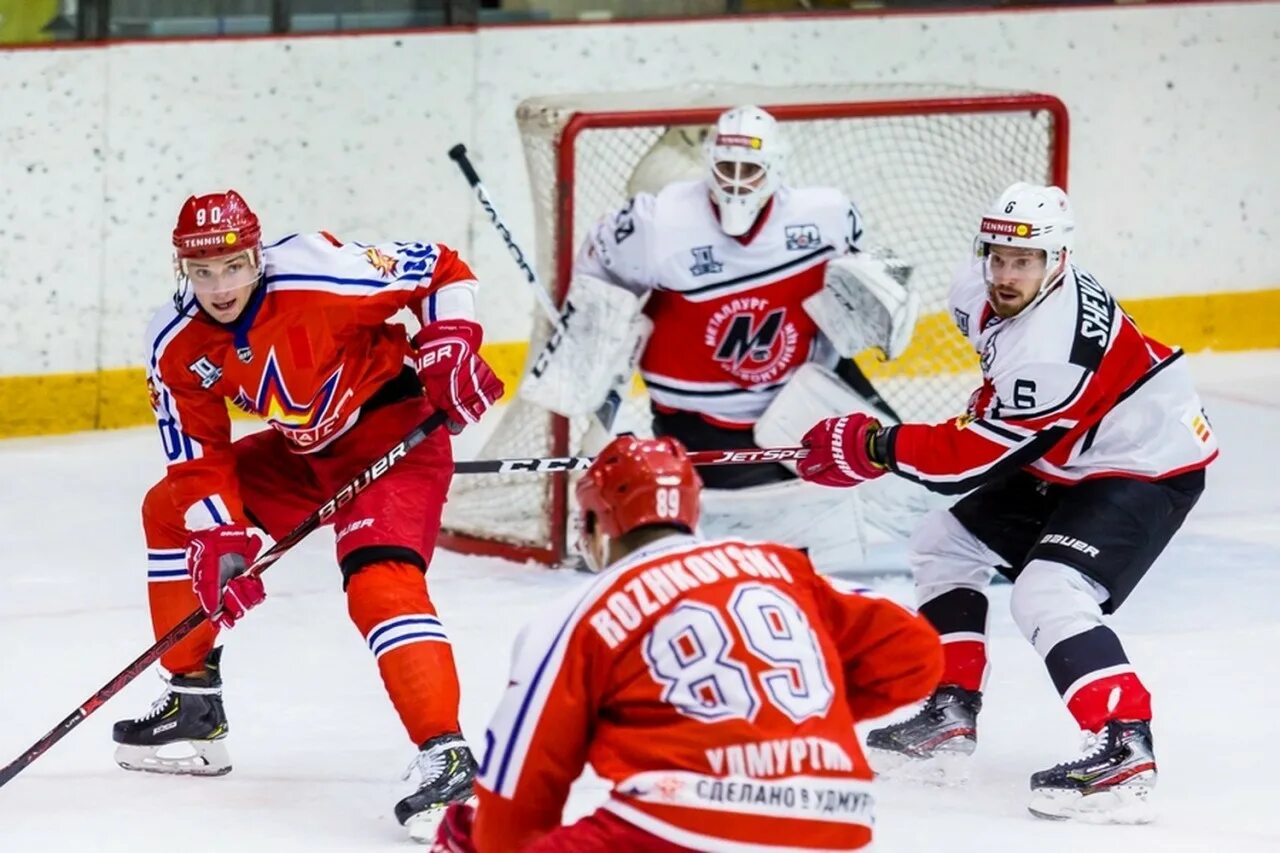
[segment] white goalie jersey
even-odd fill
[[[653,403],[659,410],[695,412],[713,424],[734,428],[751,427],[798,367],[811,360],[831,366],[837,356],[802,303],[823,288],[824,270],[829,260],[859,250],[863,221],[853,204],[839,190],[780,187],[749,232],[737,238],[723,234],[702,180],[672,183],[656,194],[641,193],[597,224],[575,259],[575,276],[590,276],[647,298],[643,310],[653,322],[653,331],[638,364]]]

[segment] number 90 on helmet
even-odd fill
[[[605,446],[575,487],[583,534],[599,531],[612,540],[639,528],[652,525],[669,525],[692,532],[698,522],[701,482],[682,445],[671,437],[647,439],[623,434]]]
[[[176,284],[175,305],[180,311],[190,286],[187,263],[191,261],[199,261],[231,255],[245,253],[255,275],[262,270],[261,241],[261,229],[259,219],[242,196],[235,189],[224,192],[190,197],[182,205],[172,235]]]

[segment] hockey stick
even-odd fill
[[[552,325],[552,338],[549,342],[554,349],[554,339],[559,333],[563,318],[553,301],[550,294],[541,284],[536,273],[527,260],[524,253],[511,234],[510,230],[499,215],[467,154],[464,144],[458,143],[449,150],[448,156],[453,159],[474,191],[478,200],[505,244],[516,264],[524,274],[542,311]],[[611,389],[604,402],[595,412],[595,417],[606,433],[611,433],[613,424],[621,404],[621,397],[616,389]]]
[[[841,358],[837,364],[834,372],[842,381],[865,400],[870,405],[877,409],[894,423],[903,423],[901,419],[890,405],[878,392],[853,359]]]
[[[207,617],[203,610],[197,609],[175,626],[19,757],[0,770],[0,787],[8,782],[45,752],[199,626]],[[312,513],[295,528],[260,556],[246,574],[257,577],[315,529],[328,521],[333,515],[373,482],[383,476],[431,433],[444,424],[447,414],[442,411],[436,411],[398,443],[367,466],[328,501]]]
[[[594,457],[586,456],[507,458],[501,459],[460,461],[455,463],[455,473],[462,474],[497,473],[550,473],[586,470],[593,461]],[[773,463],[798,460],[808,455],[808,447],[778,447],[774,448],[753,448],[718,450],[688,451],[687,456],[694,466],[714,466]]]

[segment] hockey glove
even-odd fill
[[[869,445],[875,433],[882,428],[879,421],[863,413],[855,412],[836,418],[829,418],[819,421],[803,436],[802,445],[810,449],[808,455],[797,463],[797,471],[804,480],[832,487],[851,487],[883,475],[888,469],[871,458]]]
[[[503,395],[504,386],[479,354],[483,331],[478,324],[467,320],[439,320],[421,329],[413,340],[416,351],[413,356],[414,365],[429,400],[439,409],[448,413],[450,431],[456,434],[466,426],[477,422],[485,411]]]
[[[472,804],[455,802],[449,805],[438,828],[436,839],[431,848],[432,853],[476,853],[476,848],[471,837],[475,808]]]
[[[222,525],[191,533],[188,539],[186,559],[193,586],[201,607],[216,626],[229,629],[250,609],[265,600],[264,586],[258,577],[243,575],[262,549],[263,541],[259,534],[242,525]]]

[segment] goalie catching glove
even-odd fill
[[[645,301],[628,290],[592,276],[578,275],[573,278],[558,322],[518,388],[521,398],[565,417],[577,417],[591,412],[605,400],[611,390],[631,379],[653,327],[652,321],[641,312]]]
[[[880,348],[887,359],[895,359],[904,352],[911,339],[920,311],[919,295],[905,287],[913,269],[884,249],[869,253],[861,253],[838,257],[827,263],[822,290],[804,300],[803,307],[841,356],[848,358],[871,346]]]

